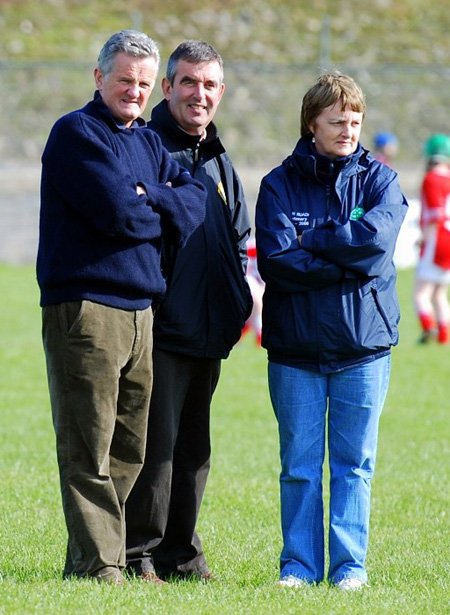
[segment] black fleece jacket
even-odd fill
[[[153,109],[149,127],[157,133],[173,158],[206,186],[208,195],[205,220],[182,248],[167,244],[163,245],[163,266],[167,279],[167,290],[155,313],[154,330],[154,344],[158,348],[190,356],[219,359],[226,358],[234,344],[239,340],[242,329],[252,307],[251,294],[245,277],[246,261],[246,242],[250,233],[250,225],[242,185],[212,123],[208,126],[206,138],[201,141],[199,137],[190,135],[178,126],[169,111],[167,104],[165,99]]]

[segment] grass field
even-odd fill
[[[278,496],[278,450],[276,426],[267,395],[265,353],[246,337],[223,365],[223,373],[213,407],[213,463],[199,526],[209,564],[220,580],[208,585],[182,581],[160,589],[133,581],[124,588],[105,586],[89,581],[62,582],[60,578],[66,539],[61,507],[52,429],[41,340],[38,295],[33,268],[0,266],[0,361],[0,615],[126,615],[379,615],[442,615],[450,613],[450,400],[449,395],[450,347],[417,347],[418,328],[411,303],[412,270],[399,272],[399,292],[403,313],[400,345],[394,350],[391,386],[382,419],[377,470],[373,486],[371,537],[368,565],[371,587],[359,593],[343,594],[326,583],[298,591],[275,589],[281,544]]]

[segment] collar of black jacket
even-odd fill
[[[220,140],[216,125],[212,122],[206,127],[206,138],[202,139],[200,135],[191,135],[181,128],[175,121],[168,107],[167,101],[164,99],[154,107],[151,114],[151,121],[158,125],[173,139],[179,143],[184,148],[196,149],[197,147],[211,152],[216,156],[226,152]]]

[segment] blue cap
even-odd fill
[[[374,139],[374,145],[378,148],[384,147],[385,145],[392,144],[397,144],[398,140],[395,134],[385,131],[380,131],[375,134]]]

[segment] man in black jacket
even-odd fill
[[[249,218],[241,183],[222,144],[212,121],[224,91],[222,58],[207,42],[185,41],[171,54],[162,86],[165,99],[154,108],[149,126],[158,134],[173,157],[207,188],[208,196],[205,221],[181,250],[165,244],[163,262],[167,283],[167,290],[155,313],[153,362],[154,376],[145,465],[127,502],[127,567],[134,574],[161,583],[160,578],[193,576],[208,581],[211,576],[195,527],[210,465],[210,404],[219,378],[221,362],[239,339],[244,324],[251,311],[251,295],[245,278],[246,258],[246,242],[250,233]]]

